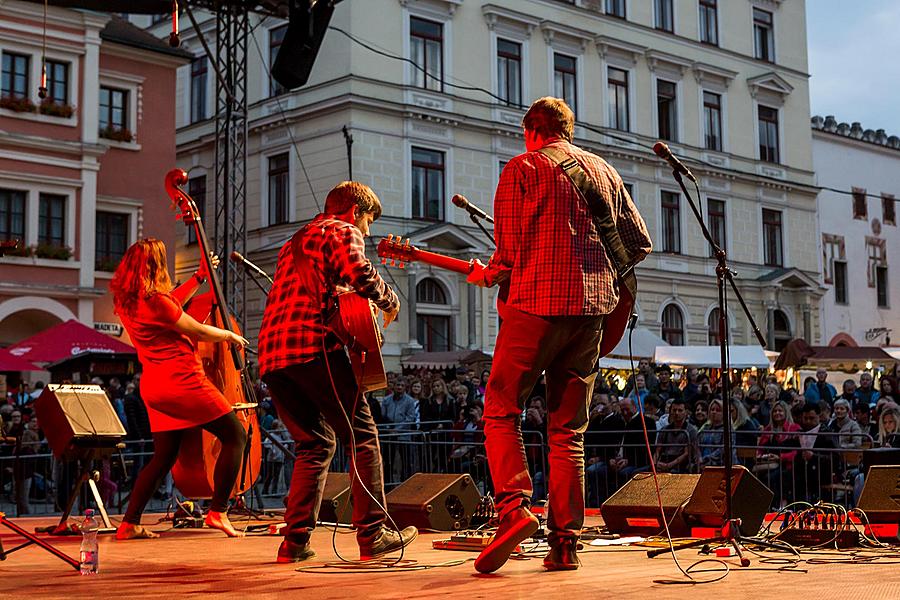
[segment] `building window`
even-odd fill
[[[654,0],[655,26],[656,29],[672,33],[674,30],[673,7],[673,0]]]
[[[205,209],[207,188],[207,175],[202,175],[193,177],[188,180],[188,193],[194,201],[201,219],[202,219],[206,211]],[[187,243],[192,244],[197,242],[196,230],[193,226],[188,226]]]
[[[753,15],[754,47],[754,57],[768,62],[774,62],[774,29],[773,22],[774,18],[772,13],[761,9],[753,8]]]
[[[722,128],[721,95],[704,91],[703,96],[704,124],[704,144],[706,149],[718,151],[722,151]]]
[[[417,339],[425,351],[433,352],[438,351],[449,351],[451,344],[451,320],[449,315],[417,313]],[[417,303],[444,306],[448,304],[446,294],[440,283],[430,278],[426,278],[418,283],[416,287],[416,297]]]
[[[412,152],[412,217],[433,220],[444,220],[444,195],[445,183],[444,156],[443,152],[413,147]]]
[[[675,346],[680,346],[684,345],[684,321],[682,313],[679,307],[674,304],[670,304],[664,308],[662,316],[662,338],[669,344]]]
[[[764,264],[770,266],[783,267],[782,213],[780,211],[762,208],[762,214],[764,249]]]
[[[726,250],[727,242],[726,235],[726,221],[725,202],[720,200],[707,199],[708,219],[708,227],[713,240],[722,250]],[[710,255],[714,257],[716,253],[710,248]]]
[[[715,307],[710,313],[708,320],[708,345],[713,346],[718,346],[720,343],[720,336],[719,309]]]
[[[627,18],[626,11],[626,0],[606,0],[605,5],[605,11],[607,15],[625,19]]]
[[[208,61],[206,56],[202,56],[192,60],[190,69],[190,123],[206,120]]]
[[[21,55],[12,53],[4,52],[2,56],[2,85],[0,85],[0,93],[3,97],[18,98],[29,98],[29,83],[30,57],[26,55]]]
[[[576,58],[558,53],[554,53],[554,90],[556,97],[561,98],[566,101],[573,112],[577,114],[576,89],[577,76],[576,69]]]
[[[521,44],[501,39],[497,39],[498,96],[508,105],[517,107],[521,106],[522,91],[521,76],[521,64],[522,48]]]
[[[886,266],[877,266],[875,270],[876,278],[877,304],[878,308],[889,308],[888,270]]]
[[[25,215],[26,193],[22,191],[5,189],[0,189],[0,240],[21,240],[24,244],[25,226]]]
[[[613,128],[625,131],[629,131],[628,87],[628,72],[624,70],[612,67],[608,67],[609,119],[609,126]]]
[[[657,105],[659,138],[674,142],[677,138],[676,84],[665,80],[657,80]]]
[[[867,266],[868,287],[872,288],[878,285],[877,281],[878,275],[876,270],[880,267],[887,267],[886,256],[886,240],[882,238],[868,237],[866,239],[868,265]]]
[[[760,160],[773,163],[780,163],[779,152],[778,110],[770,107],[759,105],[758,108],[759,150]]]
[[[700,30],[700,42],[718,46],[717,19],[717,0],[699,0]]]
[[[823,279],[826,284],[834,283],[834,268],[835,261],[846,261],[844,236],[822,233],[823,262]]]
[[[39,201],[38,244],[56,247],[64,247],[65,235],[65,219],[66,197],[62,195],[40,193]]]
[[[64,62],[48,60],[46,62],[47,84],[47,100],[53,103],[61,105],[68,105],[69,101],[68,94],[68,80],[69,64]]]
[[[833,263],[833,281],[835,293],[835,303],[844,305],[848,304],[847,268],[847,262],[835,260]]]
[[[268,225],[286,224],[289,220],[289,182],[290,178],[289,153],[283,153],[268,158]]]
[[[774,338],[773,342],[775,351],[782,351],[793,338],[789,321],[785,313],[781,310],[775,309],[773,312],[773,320]]]
[[[269,30],[269,69],[270,73],[273,66],[279,50],[284,40],[288,26],[282,25]],[[284,93],[288,90],[278,82],[270,74],[269,78],[269,96],[274,97]]]
[[[681,250],[680,219],[680,197],[677,193],[666,191],[661,191],[662,227],[662,252],[667,253],[679,254]]]
[[[116,89],[101,86],[99,98],[100,102],[99,121],[99,128],[101,132],[123,131],[128,129],[127,109],[128,91]]]
[[[100,271],[112,272],[116,269],[128,246],[129,216],[126,214],[101,211],[97,211],[96,218],[95,268]]]
[[[895,204],[895,199],[894,195],[882,193],[883,224],[888,225],[896,225]]]
[[[864,189],[853,187],[852,190],[852,197],[853,217],[854,219],[867,220],[867,199],[866,190]]]
[[[438,91],[443,91],[443,28],[442,24],[414,17],[410,17],[410,41],[412,65],[411,64],[413,86]]]

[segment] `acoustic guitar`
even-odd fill
[[[381,351],[383,337],[377,321],[377,309],[370,300],[351,290],[337,294],[331,311],[326,316],[326,325],[338,338],[346,346],[355,375],[362,392],[378,390],[387,388],[387,379]]]
[[[472,272],[475,267],[475,259],[467,261],[432,252],[419,249],[411,245],[408,238],[404,244],[401,237],[390,235],[381,240],[377,248],[377,252],[384,265],[390,260],[390,265],[403,268],[405,263],[420,262],[466,275]],[[632,316],[635,296],[636,282],[632,265],[618,276],[619,300],[614,310],[604,318],[603,335],[600,346],[600,358],[608,355],[621,340]]]

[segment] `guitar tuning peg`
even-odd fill
[[[395,259],[391,259],[390,266],[396,266],[396,262]]]
[[[392,242],[394,237],[393,234],[389,234],[387,237],[388,241],[391,242]]]
[[[405,264],[401,261],[398,266],[401,270],[402,269],[405,267]]]
[[[407,249],[410,248],[410,239],[408,238],[407,237],[405,245]]]
[[[381,264],[383,264],[383,265],[387,263],[387,259],[386,258],[382,258],[381,260]]]

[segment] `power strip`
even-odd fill
[[[791,527],[780,532],[775,539],[779,541],[783,541],[793,546],[813,547],[848,548],[860,546],[860,534],[852,525],[841,530],[827,529],[805,529]]]

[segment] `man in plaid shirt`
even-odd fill
[[[532,489],[521,433],[521,417],[524,404],[542,372],[546,372],[549,419],[549,552],[543,562],[548,571],[578,568],[575,549],[584,514],[584,463],[583,434],[588,424],[590,399],[597,371],[604,316],[613,311],[619,299],[617,277],[588,206],[563,170],[538,150],[547,146],[563,151],[578,162],[593,181],[607,205],[627,253],[638,263],[652,250],[648,232],[618,173],[600,157],[572,145],[574,114],[562,99],[542,98],[533,103],[523,120],[526,152],[509,161],[502,172],[494,199],[496,250],[486,268],[479,264],[468,280],[477,285],[509,284],[508,298],[499,310],[503,320],[496,343],[493,366],[486,390],[484,415],[487,457],[495,489],[500,525],[492,543],[480,554],[474,565],[479,572],[491,572],[503,565],[517,545],[536,531],[539,523],[528,507]]]
[[[284,537],[277,556],[278,562],[296,562],[316,556],[309,542],[319,511],[329,466],[339,437],[344,448],[354,448],[355,471],[351,478],[353,506],[352,522],[356,526],[361,559],[370,559],[397,550],[411,542],[418,533],[413,526],[396,533],[386,527],[384,484],[377,430],[367,402],[362,398],[347,352],[325,324],[324,313],[329,299],[339,290],[350,289],[369,299],[384,312],[385,328],[395,319],[399,311],[399,298],[377,273],[365,254],[364,239],[371,223],[381,215],[381,203],[371,189],[357,182],[344,182],[333,188],[326,198],[325,211],[299,230],[279,253],[274,284],[268,296],[259,338],[259,361],[261,377],[270,390],[279,415],[295,441],[296,458],[286,507]]]

